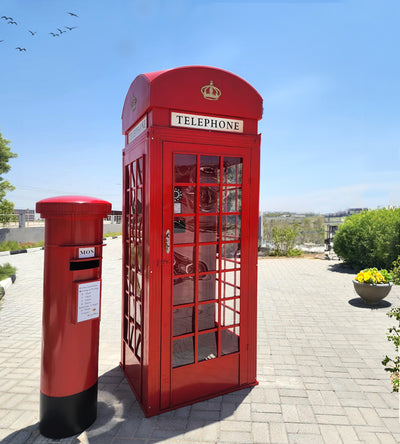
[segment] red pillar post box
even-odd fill
[[[139,75],[130,86],[123,107],[122,122],[125,145],[123,152],[124,199],[123,204],[123,280],[122,351],[121,366],[146,415],[150,416],[188,404],[256,384],[256,317],[260,138],[257,128],[262,115],[262,99],[254,88],[238,76],[217,68],[193,66]]]
[[[37,201],[36,210],[45,221],[44,286],[40,413],[40,433],[51,438],[62,438],[82,432],[96,419],[97,411],[98,351],[99,337],[103,220],[111,211],[111,203],[86,196],[62,196]]]

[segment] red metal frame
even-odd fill
[[[126,144],[123,154],[124,202],[122,351],[121,366],[146,415],[150,416],[184,405],[256,384],[256,325],[259,159],[260,138],[257,134],[257,121],[261,118],[262,100],[251,86],[233,74],[213,68],[199,67],[185,67],[165,72],[142,75],[136,78],[128,92],[122,118]],[[243,133],[171,127],[171,116],[173,111],[188,112],[193,115],[227,118],[233,117],[243,122]],[[211,80],[222,89],[223,102],[209,104],[198,91]],[[142,181],[137,180],[141,161]]]

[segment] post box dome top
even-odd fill
[[[125,99],[122,115],[122,130],[125,134],[133,124],[149,109],[155,107],[209,114],[239,117],[260,120],[262,116],[262,99],[258,92],[248,83],[237,75],[218,68],[202,66],[187,66],[173,69],[142,74],[136,77],[129,89]]]
[[[72,195],[74,196],[60,196],[44,199],[36,203],[36,212],[41,214],[43,217],[61,215],[97,215],[105,218],[111,211],[111,203],[93,197]]]

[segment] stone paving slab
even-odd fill
[[[104,250],[101,336],[100,341],[98,418],[88,430],[80,435],[61,440],[43,438],[38,432],[43,258],[43,251],[0,258],[0,264],[8,262],[17,267],[17,280],[8,290],[0,306],[0,442],[9,443],[159,443],[260,443],[304,443],[343,444],[400,443],[399,396],[391,391],[390,381],[380,362],[386,354],[393,354],[391,346],[386,339],[386,329],[394,324],[386,315],[391,306],[400,306],[400,288],[396,287],[378,307],[373,309],[364,306],[353,290],[350,274],[341,269],[338,262],[313,259],[259,259],[258,355],[258,386],[229,394],[150,418],[145,418],[130,388],[118,366],[120,358],[121,282],[121,238],[108,240]]]

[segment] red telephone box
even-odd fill
[[[255,89],[236,75],[217,68],[193,66],[139,75],[130,86],[125,101],[122,116],[123,133],[126,139],[123,154],[124,199],[122,353],[121,366],[146,415],[150,416],[188,404],[257,384],[256,375],[256,314],[260,137],[256,128],[262,115],[262,99]]]

